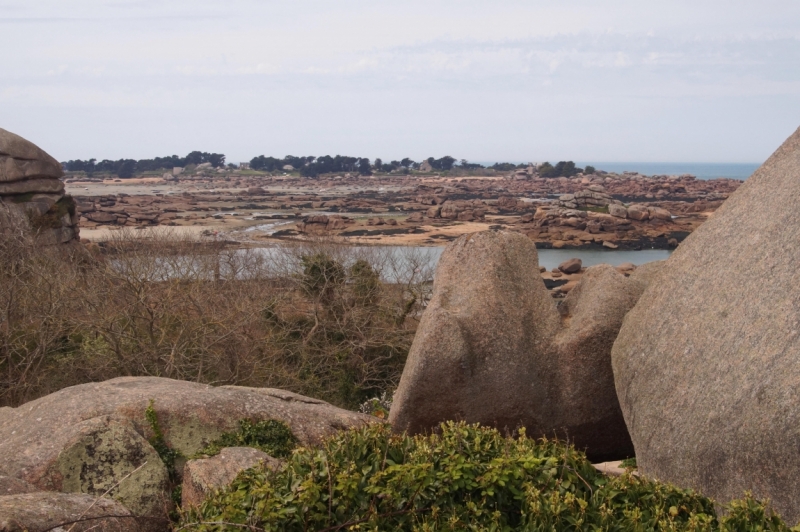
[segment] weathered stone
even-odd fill
[[[182,496],[182,508],[187,509],[191,506],[197,506],[213,491],[224,487],[230,484],[240,472],[258,465],[263,462],[269,468],[276,469],[280,466],[281,462],[256,449],[245,447],[222,448],[218,455],[207,458],[189,460],[186,464],[183,471]]]
[[[430,207],[426,212],[426,217],[431,218],[438,218],[441,212],[441,206],[436,206]]]
[[[327,225],[327,230],[340,230],[346,228],[346,223],[344,219],[340,218],[329,218]]]
[[[645,284],[633,276],[627,278],[606,264],[589,268],[558,309],[542,281],[535,244],[521,234],[506,232],[485,232],[462,236],[448,246],[438,264],[432,298],[419,326],[389,417],[396,431],[427,432],[444,420],[461,419],[509,429],[525,426],[530,436],[564,436],[595,458],[623,457],[633,452],[616,397],[609,352],[625,313],[634,305]]]
[[[96,223],[112,223],[116,222],[117,218],[116,214],[105,212],[91,212],[84,215],[87,219]]]
[[[0,195],[4,196],[13,195],[20,195],[36,193],[59,194],[64,192],[64,183],[58,179],[39,178],[22,181],[8,182],[0,182]]]
[[[133,518],[131,512],[120,503],[109,498],[98,498],[83,494],[71,494],[48,492],[31,493],[0,496],[0,529],[4,532],[38,532],[57,531],[87,532],[91,531],[104,532],[136,532],[153,528],[153,523],[149,523]],[[167,521],[160,523],[162,529],[166,529],[169,525]]]
[[[63,176],[63,169],[59,162],[35,145],[22,137],[0,128],[0,183],[19,181],[43,178],[53,178],[57,179]]]
[[[453,202],[447,202],[442,205],[440,214],[441,218],[448,219],[456,219],[461,209]]]
[[[627,210],[624,206],[620,205],[613,204],[609,204],[608,209],[609,207],[609,214],[615,217],[620,218],[627,218],[628,215]]]
[[[577,258],[573,258],[563,262],[558,266],[558,270],[564,273],[571,274],[577,273],[581,271],[582,265],[582,260]]]
[[[644,207],[636,205],[633,205],[627,208],[627,214],[628,218],[639,221],[648,220],[650,215],[648,209]]]
[[[648,210],[650,219],[653,220],[672,221],[672,217],[671,213],[667,210],[662,208],[656,207],[649,207]]]
[[[649,287],[626,319],[613,350],[613,363],[618,396],[635,446],[638,466],[643,475],[701,491],[721,503],[744,495],[748,489],[758,498],[767,498],[790,525],[800,521],[800,452],[800,317],[800,246],[800,220],[796,203],[800,193],[800,133],[799,129],[729,198],[715,214],[677,247],[657,281]]]
[[[623,273],[629,273],[633,271],[637,268],[636,265],[630,262],[627,262],[620,264],[615,268],[619,271]]]
[[[0,496],[13,495],[27,493],[31,493],[39,491],[36,487],[23,480],[12,477],[4,476],[0,476]]]
[[[129,473],[146,462],[145,466],[111,492],[137,515],[160,515],[165,507],[166,469],[147,440],[154,433],[143,414],[152,400],[166,443],[186,456],[191,456],[224,432],[236,430],[241,419],[265,420],[276,419],[287,423],[302,444],[316,444],[339,429],[374,421],[372,417],[345,411],[324,402],[280,390],[237,387],[215,387],[171,379],[123,377],[104,382],[74,386],[25,404],[0,417],[0,474],[21,478],[43,490],[100,494]]]

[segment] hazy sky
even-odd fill
[[[318,0],[0,0],[0,126],[27,137],[61,160],[77,158],[141,158],[200,150],[226,153],[229,161],[247,160],[256,155],[350,155],[391,158],[450,155],[475,161],[518,160],[761,162],[800,125],[800,0],[583,1],[485,0]]]

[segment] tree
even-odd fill
[[[583,173],[589,175],[587,174],[592,174],[596,173],[596,168],[590,165],[587,165],[585,168]]]
[[[128,159],[130,160],[120,160],[117,168],[116,173],[120,178],[125,179],[132,177],[136,166],[136,161]]]
[[[381,159],[380,158],[376,158],[373,165],[376,171],[381,171],[382,169],[383,164]]]
[[[540,164],[538,171],[540,176],[548,178],[551,177],[558,177],[558,174],[554,167],[548,162],[544,162],[541,166]]]
[[[358,170],[361,175],[371,175],[372,173],[369,159],[363,158],[359,160],[358,166]]]
[[[213,167],[217,168],[225,166],[225,154],[212,153],[207,155],[207,162],[211,163]]]
[[[301,286],[304,292],[311,297],[318,298],[323,303],[330,302],[336,290],[343,285],[346,280],[346,272],[343,266],[329,255],[323,252],[319,252],[312,255],[302,255],[301,260],[303,268],[303,273],[301,281]]]

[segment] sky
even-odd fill
[[[763,162],[800,124],[800,0],[587,1],[487,0],[0,0],[0,127],[28,138],[59,159],[149,158],[198,150],[225,153],[229,162],[245,161],[257,155],[345,155],[392,159],[451,156],[475,161],[538,161]]]

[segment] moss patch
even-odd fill
[[[178,483],[178,475],[176,467],[176,461],[183,456],[181,452],[172,448],[167,444],[162,431],[158,422],[157,415],[154,408],[154,401],[151,400],[145,412],[145,416],[153,432],[153,436],[148,440],[150,444],[156,451],[159,457],[166,467],[169,475],[170,481],[174,483]]]

